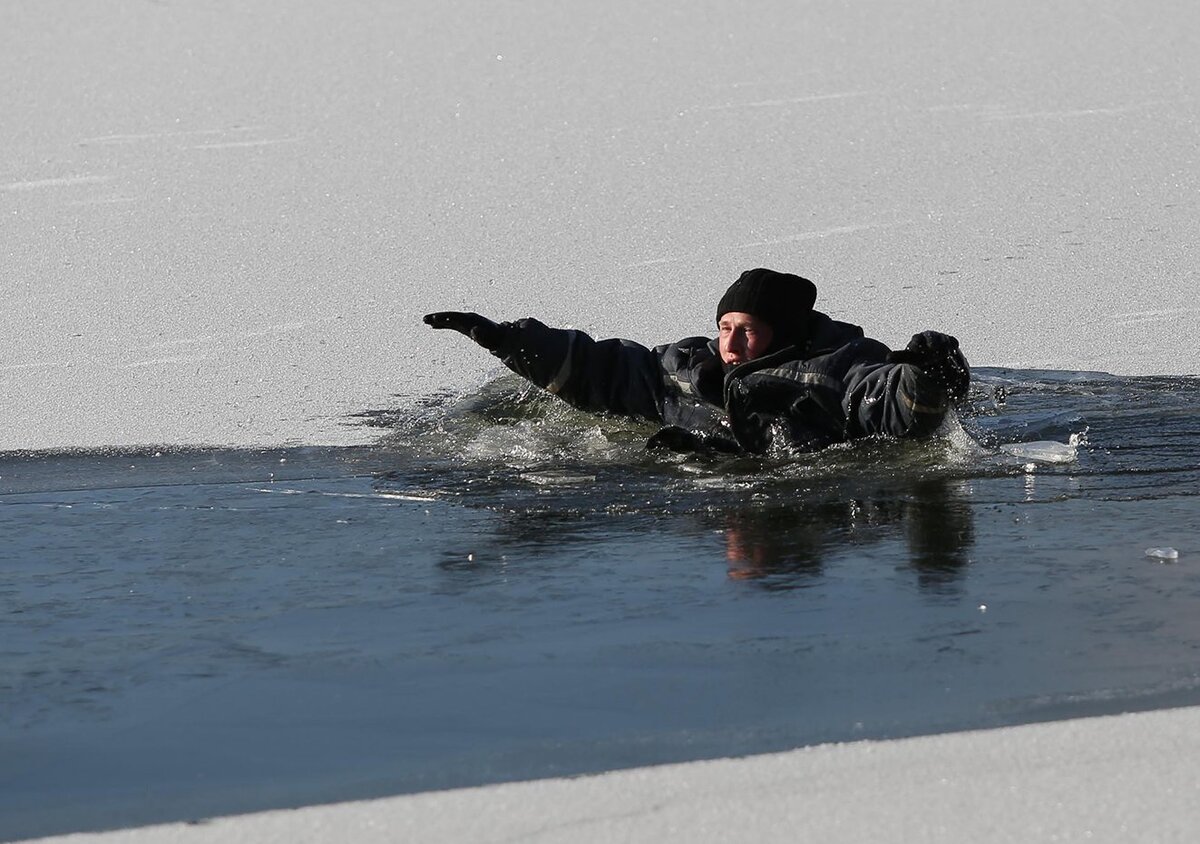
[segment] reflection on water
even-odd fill
[[[907,546],[908,564],[922,588],[945,590],[959,578],[973,540],[972,512],[960,482],[934,478],[916,482],[903,496],[890,491],[860,497],[781,506],[739,507],[711,519],[723,532],[729,577],[741,580],[759,580],[768,588],[801,588],[820,575],[827,550],[849,545],[867,554],[871,545],[898,534]]]
[[[653,426],[577,412],[513,377],[503,377],[471,397],[433,397],[423,409],[375,413],[367,418],[389,430],[380,447],[397,462],[379,476],[379,488],[409,490],[510,514],[503,529],[536,543],[539,536],[558,543],[599,514],[643,514],[676,518],[675,531],[691,523],[722,534],[730,577],[780,589],[806,586],[821,574],[828,551],[846,546],[859,548],[900,536],[909,548],[909,566],[923,586],[942,590],[959,579],[974,540],[973,515],[984,493],[993,505],[1052,501],[1073,498],[1142,500],[1196,492],[1200,484],[1200,381],[1193,378],[1120,378],[1104,374],[980,369],[967,404],[936,438],[927,442],[863,441],[787,459],[664,454],[643,449]]]
[[[367,414],[385,435],[376,447],[350,449],[196,450],[0,455],[0,838],[772,750],[820,742],[914,734],[1200,701],[1200,421],[1198,380],[982,370],[961,419],[928,443],[865,441],[787,460],[666,455],[643,449],[652,427],[581,414],[505,379],[469,398],[433,397],[422,407]],[[1070,462],[1038,462],[1036,447],[1005,451],[1005,444],[1070,441],[1080,442]],[[1147,557],[1147,548],[1174,548],[1178,557]]]

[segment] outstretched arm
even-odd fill
[[[534,319],[497,323],[474,313],[440,312],[426,315],[423,321],[436,329],[452,329],[464,334],[501,359],[510,369],[562,398],[575,407],[591,411],[606,411],[650,419],[661,419],[661,407],[664,390],[660,359],[654,351],[631,341],[618,339],[597,341],[581,331],[551,328]]]
[[[856,368],[848,381],[845,403],[848,431],[852,435],[883,433],[901,437],[926,435],[936,430],[951,407],[966,397],[970,381],[970,369],[955,337],[937,332],[927,331],[913,336],[905,350],[889,353],[886,363]]]
[[[476,313],[462,312],[436,312],[424,316],[423,321],[435,329],[453,329],[465,335],[487,350],[495,352],[503,341],[505,330],[502,326]]]

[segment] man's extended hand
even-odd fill
[[[889,358],[892,362],[909,363],[918,367],[945,389],[952,401],[959,401],[966,397],[971,377],[969,367],[959,348],[958,340],[953,336],[933,331],[926,331],[914,335],[904,351],[892,353]]]
[[[424,316],[423,321],[435,329],[452,329],[465,335],[487,350],[494,351],[498,350],[503,341],[506,332],[504,327],[476,313],[458,312],[436,312]]]

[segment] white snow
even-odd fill
[[[429,331],[419,317],[434,309],[472,309],[500,319],[526,316],[653,344],[711,330],[714,301],[739,271],[759,264],[809,275],[820,284],[820,307],[896,347],[925,327],[956,333],[973,364],[1159,374],[1193,374],[1196,319],[1198,179],[1195,155],[1200,59],[1183,34],[1197,29],[1200,12],[1185,4],[982,2],[735,3],[489,4],[424,1],[371,5],[266,0],[196,4],[25,0],[0,9],[5,120],[0,125],[0,209],[5,307],[0,315],[0,449],[143,444],[347,443],[371,437],[346,419],[362,409],[402,405],[437,388],[478,384],[496,362],[458,337]]]

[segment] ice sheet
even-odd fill
[[[496,362],[461,340],[424,330],[419,314],[442,308],[474,309],[502,319],[530,314],[602,334],[656,343],[708,330],[717,293],[744,268],[761,265],[804,273],[821,285],[820,307],[896,347],[925,327],[956,333],[972,364],[1142,374],[1195,374],[1199,195],[1195,162],[1200,6],[1176,2],[827,2],[574,4],[233,2],[194,4],[32,0],[1,5],[0,227],[0,450],[114,445],[350,443],[371,436],[351,415],[481,383]],[[1194,832],[1193,712],[1131,718],[1119,746],[1097,767],[1094,736],[1078,722],[985,738],[821,751],[828,765],[872,774],[886,755],[893,777],[829,779],[822,764],[777,777],[766,762],[626,774],[625,786],[584,794],[587,811],[560,810],[560,783],[484,794],[466,810],[395,817],[363,807],[304,814],[305,834],[336,841],[358,825],[415,823],[425,840],[457,837],[447,818],[480,818],[485,832],[562,830],[653,837],[660,827],[793,835],[798,828],[856,841],[888,830],[932,840],[945,828],[958,840],[1030,840],[1038,835],[1185,840]],[[226,832],[225,824],[147,831],[153,841]],[[780,793],[822,796],[793,815]],[[232,837],[265,840],[259,827],[232,822]],[[1048,775],[1025,791],[1029,769]]]
[[[485,4],[416,0],[402,4],[69,2],[5,3],[0,71],[7,81],[0,145],[5,307],[0,315],[0,449],[176,443],[228,445],[353,442],[365,436],[344,418],[390,399],[477,385],[496,362],[459,338],[429,331],[418,318],[434,309],[473,309],[501,319],[527,316],[654,344],[712,330],[712,305],[739,271],[759,264],[807,274],[820,284],[819,306],[894,347],[926,327],[957,334],[972,364],[1163,374],[1195,373],[1198,177],[1193,158],[1200,56],[1179,34],[1200,27],[1200,11],[1185,4],[1005,3],[766,3],[748,14],[741,3]]]

